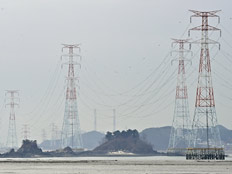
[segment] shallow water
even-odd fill
[[[215,174],[232,173],[232,158],[229,158],[225,161],[186,161],[184,157],[168,157],[164,156],[162,157],[86,157],[64,158],[44,158],[22,159],[0,159],[0,173],[35,174],[40,174],[44,173],[49,174],[133,174],[165,174],[163,173],[172,174],[184,174],[182,173],[195,174],[193,173],[202,174],[210,173]]]

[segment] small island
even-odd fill
[[[119,130],[116,131],[112,133],[113,132],[107,132],[105,136],[105,140],[104,143],[97,147],[93,150],[94,153],[103,154],[136,154],[134,155],[138,154],[149,155],[147,154],[153,155],[158,153],[158,152],[153,150],[152,145],[149,144],[145,142],[140,139],[139,134],[137,130],[133,130],[129,129],[130,130],[124,131],[124,130],[120,132]]]
[[[148,156],[149,155],[164,155],[152,149],[154,148],[149,144],[141,140],[138,131],[129,129],[126,131],[124,130],[120,132],[119,130],[112,132],[107,132],[104,139],[102,144],[92,150],[73,151],[72,147],[66,147],[63,149],[58,149],[54,151],[42,151],[42,149],[37,146],[36,140],[23,140],[22,145],[16,152],[13,148],[8,153],[0,154],[0,158],[24,158],[47,157],[67,157],[90,156],[110,156],[114,155],[115,156],[142,155]]]

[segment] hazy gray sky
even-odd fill
[[[189,25],[190,9],[199,10],[223,10],[219,14],[221,18],[221,24],[217,25],[216,20],[210,20],[210,23],[222,29],[222,37],[218,38],[218,33],[210,34],[212,38],[220,41],[222,50],[218,52],[214,46],[211,53],[213,73],[213,82],[215,89],[216,107],[219,124],[223,124],[228,128],[232,129],[231,105],[232,101],[231,83],[232,77],[231,62],[232,48],[232,20],[231,1],[226,0],[115,0],[0,0],[0,99],[2,105],[1,114],[1,142],[5,143],[8,128],[9,108],[3,107],[6,89],[19,89],[21,101],[20,108],[16,109],[16,118],[18,139],[22,139],[21,130],[23,124],[28,124],[31,131],[30,138],[41,140],[41,130],[46,129],[48,138],[50,138],[50,125],[53,121],[61,129],[64,110],[64,78],[67,73],[67,68],[61,69],[62,60],[60,60],[62,43],[81,43],[82,67],[80,74],[80,87],[78,101],[80,124],[83,131],[93,130],[93,108],[97,109],[98,121],[98,131],[112,130],[112,109],[116,108],[118,129],[133,128],[140,130],[149,127],[155,127],[171,125],[174,109],[174,104],[177,64],[170,64],[172,57],[167,56],[171,48],[171,38],[187,38],[187,29],[201,24],[198,19],[194,19],[193,23]],[[188,70],[189,100],[190,113],[192,118],[193,116],[196,88],[196,82],[199,59],[199,46],[193,45],[194,54],[192,66],[187,65]],[[201,32],[193,32],[192,39],[199,39]]]

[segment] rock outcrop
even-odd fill
[[[37,143],[35,139],[34,141],[28,140],[23,140],[22,145],[16,152],[14,149],[12,149],[8,152],[4,154],[3,153],[0,157],[17,157],[21,158],[26,157],[36,157],[38,154],[38,156],[43,155],[43,153],[41,149],[37,146]]]

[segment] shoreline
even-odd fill
[[[141,156],[131,157],[114,156],[110,156],[112,157],[50,157],[38,158],[40,157],[34,158],[0,158],[0,164],[9,163],[37,163],[37,164],[41,163],[48,164],[66,164],[70,163],[71,164],[102,165],[192,165],[231,165],[232,167],[232,157],[231,159],[223,160],[185,160],[185,158],[178,157],[174,158],[170,157],[171,158],[160,158],[157,156],[149,156],[152,158],[148,158],[145,160],[143,159],[147,157]]]

